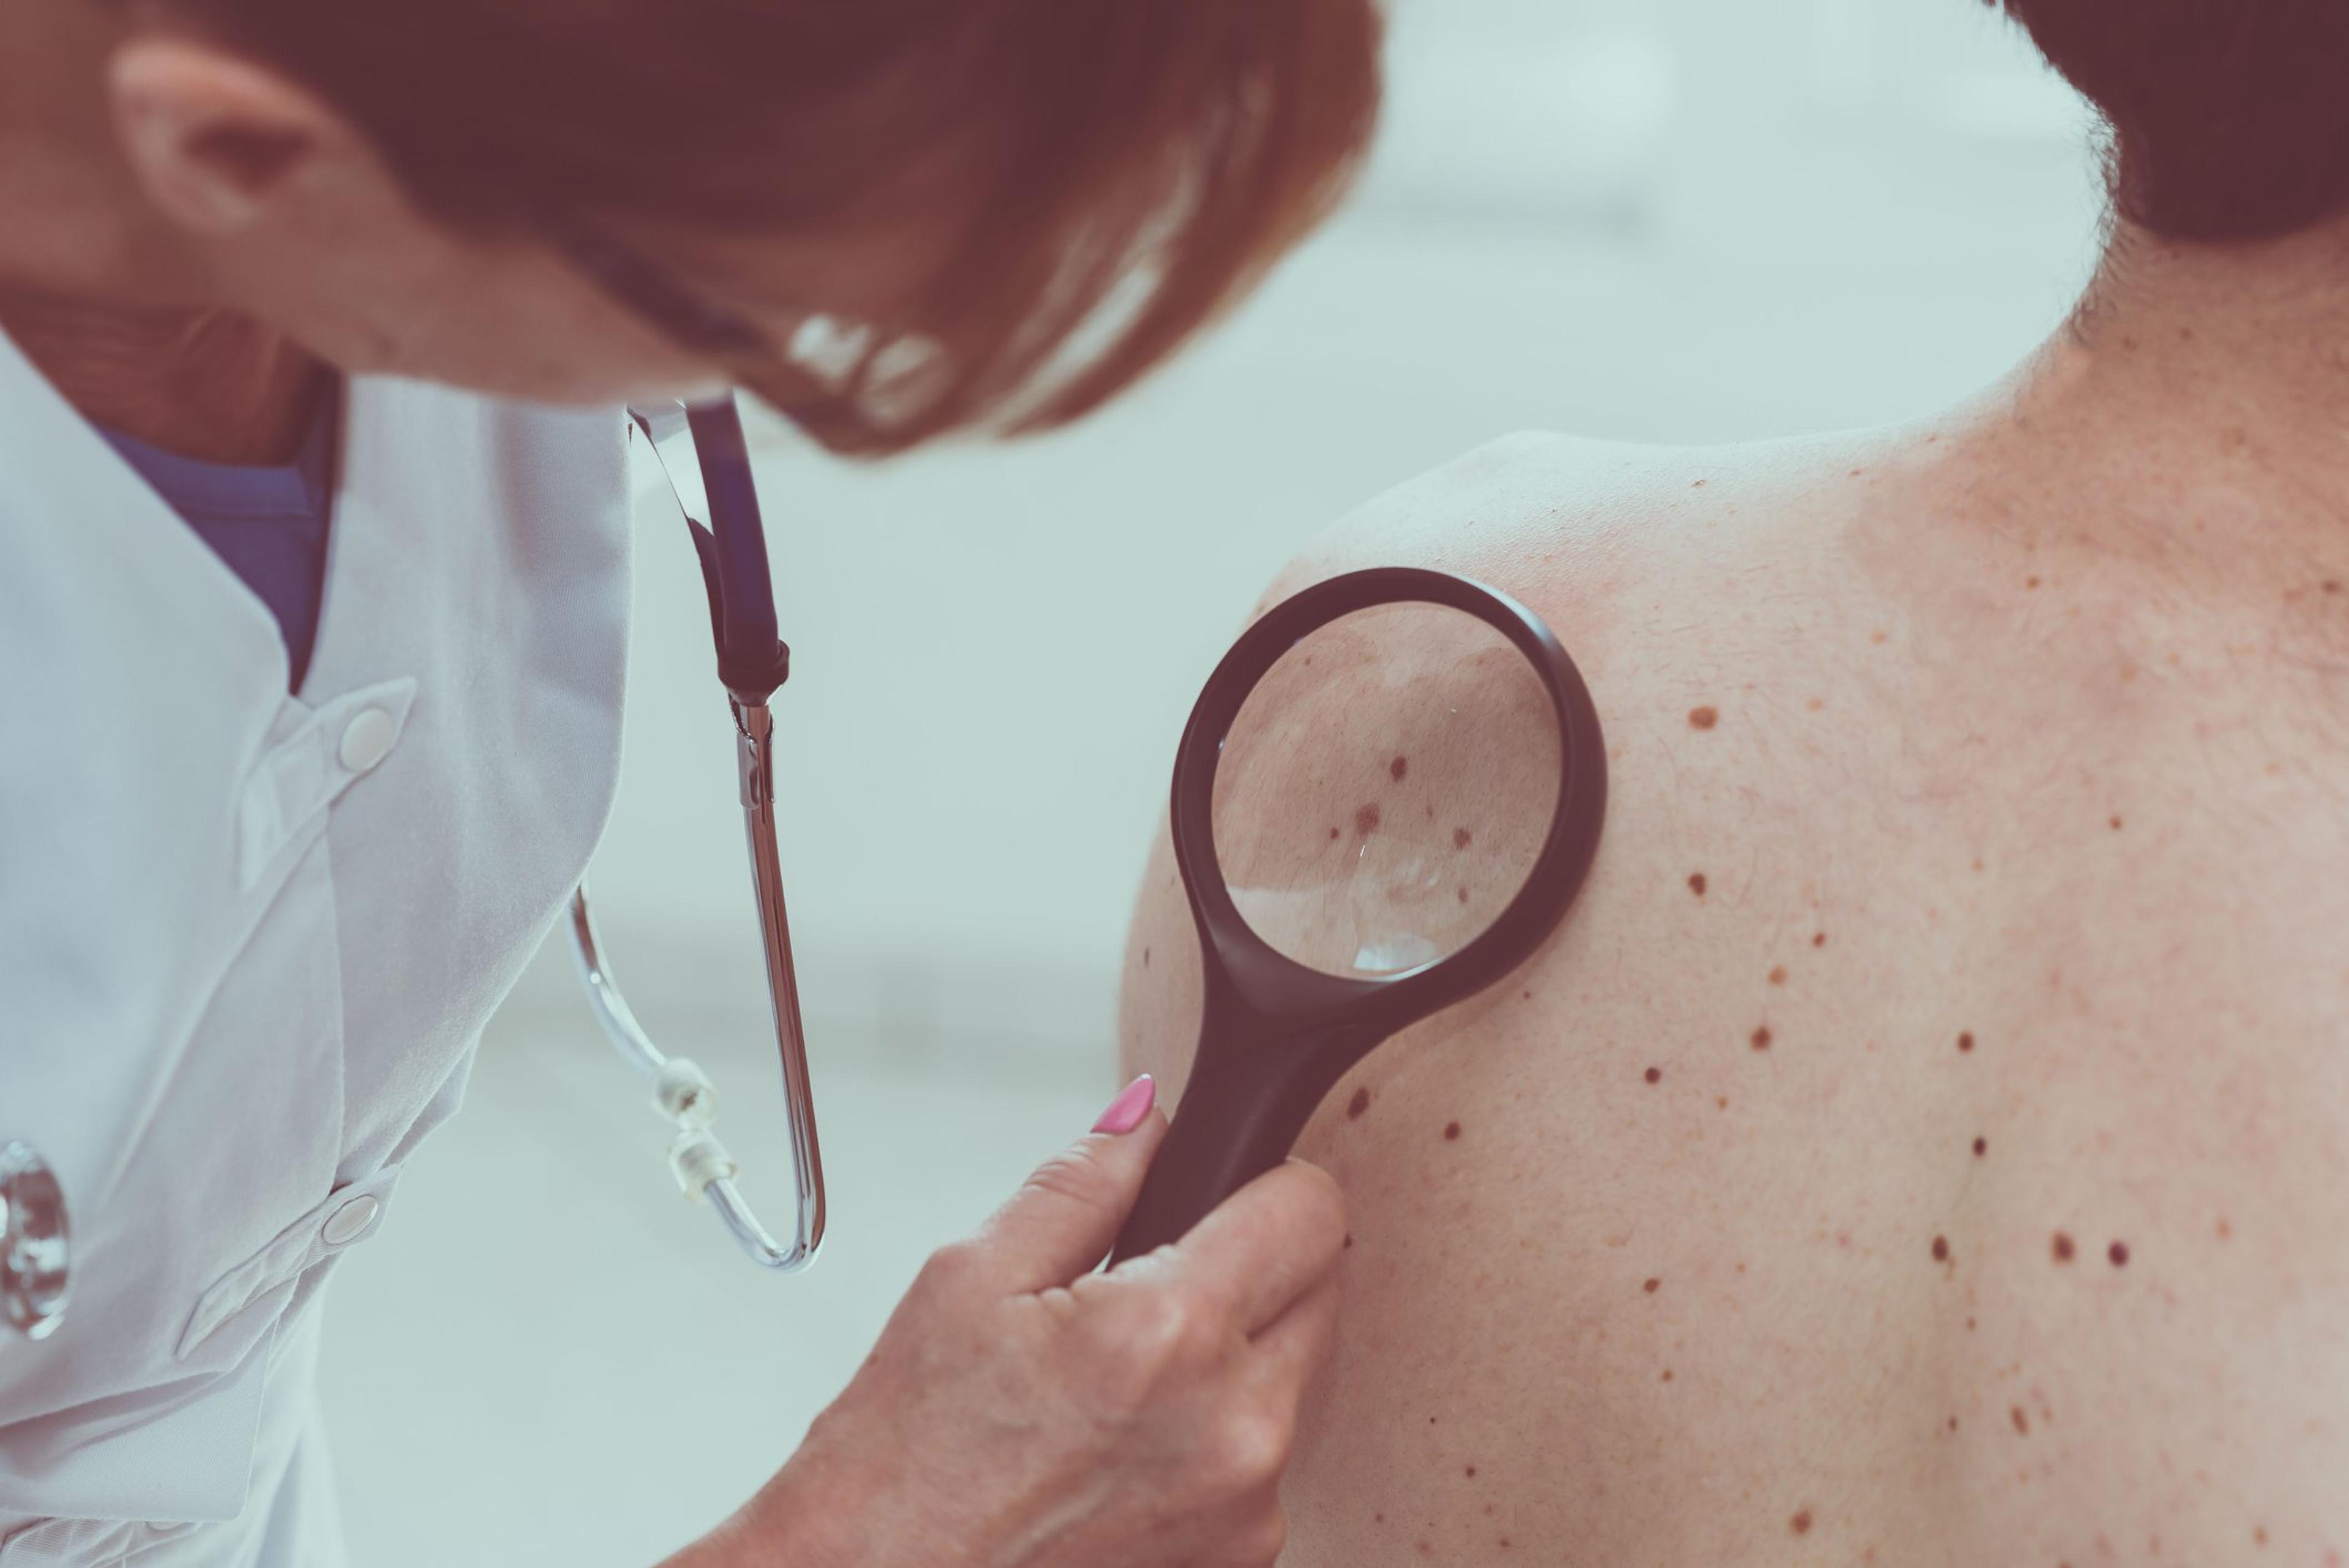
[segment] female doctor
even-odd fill
[[[329,1567],[344,1560],[312,1391],[319,1285],[377,1228],[405,1164],[460,1099],[475,1038],[585,867],[614,789],[628,592],[620,401],[746,387],[836,450],[882,455],[944,433],[1044,428],[1086,412],[1159,361],[1311,224],[1345,181],[1376,100],[1374,0],[0,0],[0,1137],[36,1144],[61,1181],[75,1226],[75,1308],[52,1337],[0,1343],[0,1563]],[[1131,1568],[1270,1563],[1282,1538],[1275,1490],[1299,1391],[1329,1337],[1342,1212],[1326,1177],[1291,1166],[1243,1192],[1175,1248],[1093,1276],[1164,1130],[1145,1080],[970,1239],[932,1260],[853,1383],[758,1498],[673,1562],[700,1568]],[[719,316],[757,325],[756,344],[700,330]]]

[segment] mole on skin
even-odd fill
[[[2052,1255],[2058,1264],[2069,1263],[2075,1256],[2075,1248],[2073,1239],[2066,1233],[2058,1232],[2054,1234],[2051,1245]]]
[[[1767,1026],[1756,1028],[1751,1038],[1752,1048],[1757,1052],[1769,1050],[1775,1037]]]
[[[1935,1236],[1931,1248],[1932,1256],[1936,1262],[1945,1262],[1949,1260],[1951,1249],[1946,1237]]]
[[[1692,710],[1687,717],[1691,727],[1700,731],[1710,731],[1716,727],[1719,717],[1717,709],[1712,707],[1701,707]]]
[[[1702,872],[1691,875],[1688,881],[1688,885],[1696,897],[1702,898],[1705,895],[1708,884],[1706,876]]]
[[[1644,1077],[1647,1083],[1653,1085],[1660,1082],[1662,1075],[1660,1068],[1651,1067],[1647,1068]]]
[[[1460,1122],[1454,1121],[1448,1124],[1444,1130],[1444,1136],[1446,1141],[1455,1141],[1462,1136],[1462,1128]]]
[[[1397,782],[1402,782],[1407,778],[1409,765],[1407,757],[1399,755],[1392,760],[1389,770],[1392,779]]]
[[[1660,1278],[1651,1277],[1644,1282],[1642,1288],[1645,1293],[1652,1295],[1658,1293],[1661,1283]]]
[[[1788,972],[1784,965],[1773,969],[1767,977],[1770,985],[1783,986],[1787,983]]]
[[[1824,931],[1815,934],[1811,944],[1816,948],[1822,948],[1826,944],[1827,935]]]
[[[1349,1120],[1360,1120],[1371,1105],[1371,1096],[1367,1088],[1360,1088],[1355,1092],[1349,1103],[1346,1113]]]
[[[2011,1421],[2019,1435],[2028,1435],[2030,1429],[2027,1416],[2020,1406],[2011,1407]]]
[[[1987,1141],[1985,1138],[1978,1137],[1973,1140],[1972,1149],[1973,1153],[1976,1158],[1982,1158],[1986,1155],[1987,1148]]]
[[[1466,850],[1473,841],[1473,834],[1465,827],[1454,830],[1453,840],[1455,850]]]
[[[1973,1050],[1975,1044],[1975,1037],[1970,1032],[1966,1032],[1958,1037],[1957,1047],[1961,1053],[1969,1053]]]
[[[2116,1240],[2108,1248],[2108,1256],[2113,1266],[2117,1268],[2126,1266],[2129,1260],[2130,1253],[2127,1243]]]
[[[1354,825],[1358,834],[1367,836],[1376,830],[1382,821],[1382,815],[1379,807],[1374,803],[1366,803],[1359,808],[1354,817]]]
[[[1812,1527],[1814,1522],[1811,1511],[1806,1508],[1796,1512],[1790,1521],[1790,1528],[1793,1533],[1799,1535],[1806,1534]]]

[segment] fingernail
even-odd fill
[[[1120,1135],[1130,1133],[1142,1125],[1154,1105],[1156,1088],[1154,1079],[1145,1073],[1135,1079],[1112,1103],[1092,1128],[1092,1132]]]

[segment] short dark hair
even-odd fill
[[[2052,65],[2100,108],[2113,128],[2112,187],[2118,215],[2154,232],[2182,240],[2225,241],[2278,237],[2349,211],[2349,0],[2003,0],[2004,9],[2024,26]]]
[[[552,206],[607,225],[812,236],[895,222],[942,234],[952,259],[922,282],[858,358],[785,411],[835,450],[892,452],[949,431],[1044,428],[1079,417],[1133,382],[1241,294],[1328,210],[1350,180],[1370,137],[1380,96],[1381,0],[170,0],[175,10],[319,91],[372,138],[420,205],[460,225],[526,228]],[[952,373],[915,417],[879,419],[861,395],[892,337],[938,345]],[[1053,379],[1079,346],[1079,366]]]

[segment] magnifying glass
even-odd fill
[[[1588,688],[1553,632],[1523,603],[1465,578],[1422,569],[1383,568],[1335,577],[1281,604],[1250,628],[1212,676],[1188,723],[1175,766],[1172,799],[1173,847],[1200,937],[1205,983],[1199,1049],[1173,1127],[1112,1254],[1112,1263],[1178,1240],[1226,1198],[1283,1161],[1318,1105],[1345,1074],[1392,1035],[1493,985],[1532,955],[1557,927],[1584,883],[1602,830],[1606,793],[1605,745]]]

